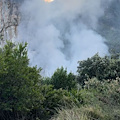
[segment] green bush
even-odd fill
[[[94,57],[89,58],[86,60],[80,61],[78,62],[79,64],[77,72],[78,72],[78,82],[83,85],[84,85],[84,81],[88,80],[92,78],[96,77],[97,79],[103,81],[101,80],[113,79],[117,79],[115,78],[120,76],[120,59],[114,59],[114,57],[110,56],[112,57],[106,56],[102,58],[103,57],[101,57],[97,54],[93,56]]]
[[[43,101],[43,96],[40,91],[41,82],[41,78],[40,74],[39,74],[41,70],[36,67],[29,67],[29,60],[27,56],[27,52],[26,48],[27,44],[20,44],[16,45],[11,42],[7,42],[7,44],[1,49],[0,54],[0,112],[0,118],[1,120],[4,119],[22,119],[22,117],[26,117],[28,113],[29,112],[40,103]]]
[[[106,119],[109,120],[119,120],[120,116],[119,112],[118,112],[120,108],[120,79],[118,78],[115,80],[109,80],[99,81],[98,79],[94,78],[95,79],[91,79],[85,82],[85,84],[84,88],[92,94],[94,95],[92,98],[92,95],[90,100],[89,98],[90,103],[88,104],[92,103],[92,106],[99,105],[102,109],[106,116]]]
[[[12,120],[15,119],[31,119],[29,120],[36,119],[42,119],[44,120],[49,118],[56,112],[56,108],[59,108],[64,106],[68,106],[71,104],[79,104],[77,99],[72,96],[68,91],[62,89],[67,89],[69,90],[76,87],[75,76],[71,73],[67,74],[67,71],[62,68],[57,70],[52,77],[52,80],[48,78],[45,79],[47,80],[43,82],[42,78],[40,74],[41,69],[37,69],[37,67],[30,67],[29,64],[29,60],[27,54],[27,49],[26,51],[27,44],[21,44],[15,45],[15,44],[11,42],[7,42],[7,44],[3,47],[5,48],[0,49],[0,118],[1,120],[8,119]],[[50,86],[51,82],[53,83],[55,88],[61,82],[63,83],[62,86],[57,87],[57,89],[54,89],[53,86]],[[49,85],[44,85],[47,84]]]
[[[108,99],[108,101],[112,104],[120,104],[120,82],[118,77],[116,80],[108,80],[100,81],[96,78],[92,78],[94,79],[91,79],[85,82],[84,88],[90,90],[90,89],[94,90],[92,89],[96,90],[96,93],[107,99]]]
[[[41,91],[44,97],[44,100],[42,104],[40,105],[42,105],[42,109],[40,108],[36,109],[37,113],[38,116],[36,116],[42,120],[46,120],[52,116],[56,113],[58,108],[60,109],[62,106],[62,108],[66,107],[70,108],[72,104],[79,106],[77,105],[83,104],[76,98],[74,97],[76,96],[71,95],[71,93],[65,90],[59,89],[55,90],[57,89],[54,89],[52,85],[46,85],[42,86],[42,91]],[[79,98],[80,100],[80,95]]]
[[[62,67],[60,68],[58,68],[54,73],[51,78],[51,83],[54,87],[56,89],[62,88],[63,89],[70,90],[74,88],[76,88],[77,84],[75,75],[72,73],[67,74],[67,70]]]

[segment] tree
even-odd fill
[[[0,118],[3,114],[8,118],[6,119],[10,119],[8,115],[8,113],[12,115],[12,119],[18,117],[18,118],[22,116],[23,115],[27,114],[27,112],[39,106],[43,99],[43,97],[40,91],[41,77],[39,73],[40,73],[41,69],[37,69],[37,67],[29,67],[29,60],[27,56],[27,52],[26,48],[27,44],[20,44],[16,45],[11,42],[7,42],[7,43],[0,51],[0,111],[2,111],[0,114]]]
[[[72,74],[74,73],[71,73],[67,74],[67,70],[62,67],[60,68],[59,68],[56,70],[51,78],[51,79],[52,86],[53,84],[55,89],[63,88],[61,89],[71,90],[72,88],[76,88],[76,84],[78,84],[76,82],[75,75]]]
[[[97,54],[93,56],[94,57],[89,58],[86,60],[80,61],[78,62],[79,64],[77,72],[78,72],[78,79],[79,83],[84,84],[84,81],[95,77],[99,80],[108,79],[117,79],[115,78],[120,76],[120,60],[119,58],[115,59],[117,58],[113,57],[113,55],[111,56],[106,56],[102,58],[103,57],[101,57]]]

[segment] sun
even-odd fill
[[[43,0],[46,2],[53,2],[55,0]]]

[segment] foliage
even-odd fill
[[[101,109],[100,109],[93,107],[89,106],[78,108],[77,106],[73,106],[72,109],[63,109],[58,111],[59,114],[53,117],[51,120],[106,120],[104,119],[105,117],[102,112]]]
[[[96,94],[98,91],[99,96],[98,94],[99,100],[102,100],[100,101],[104,102],[110,105],[120,105],[120,78],[118,78],[115,80],[109,80],[99,81],[98,79],[94,78],[93,79],[89,79],[91,80],[85,82],[84,88],[88,89],[89,91],[90,89],[94,90],[92,89],[96,90]]]
[[[119,120],[120,118],[120,100],[120,91],[119,93],[120,85],[120,79],[118,78],[115,80],[108,80],[100,81],[96,78],[92,78],[94,79],[89,79],[89,81],[86,81],[84,87],[79,91],[78,92],[80,95],[83,101],[82,106],[73,106],[71,109],[65,108],[58,110],[58,114],[51,119],[54,120],[60,120],[64,119],[69,120],[98,120],[96,119],[105,120]]]
[[[110,120],[120,120],[120,77],[119,79],[120,73],[120,61],[119,57],[114,56],[108,57],[106,56],[102,58],[97,54],[91,58],[79,62],[78,71],[78,79],[80,86],[76,81],[76,76],[72,73],[67,74],[67,70],[62,67],[57,69],[54,73],[51,78],[49,77],[45,77],[43,78],[40,74],[41,69],[38,69],[37,66],[33,67],[29,67],[29,60],[27,54],[27,44],[15,44],[11,42],[7,42],[7,44],[2,48],[0,48],[0,119],[5,120],[9,119],[10,120],[17,119],[26,120],[46,120],[50,119],[53,115],[57,115],[51,119],[56,120],[62,119],[71,120],[91,120],[95,119]]]
[[[58,68],[55,72],[51,78],[51,83],[54,87],[56,89],[62,88],[63,89],[70,90],[74,88],[76,88],[77,83],[75,77],[76,76],[72,74],[74,73],[71,73],[67,74],[67,70],[62,67],[60,68]]]
[[[39,73],[40,73],[40,69],[37,69],[37,67],[29,67],[29,60],[27,56],[27,52],[26,48],[27,44],[20,44],[16,45],[11,42],[7,42],[7,44],[2,49],[0,53],[0,111],[3,111],[0,113],[4,114],[8,113],[14,115],[12,116],[15,120],[16,115],[21,115],[16,117],[20,118],[23,114],[28,114],[26,113],[33,109],[34,109],[34,107],[38,106],[39,103],[43,101],[43,97],[41,93],[40,92],[40,81],[41,77]]]
[[[15,44],[11,42],[7,42],[7,44],[3,47],[5,48],[0,49],[0,119],[11,119],[9,120],[16,119],[31,119],[29,120],[36,119],[42,119],[44,120],[49,118],[56,112],[56,108],[60,108],[62,106],[67,106],[74,103],[79,105],[79,100],[78,100],[72,95],[68,91],[60,89],[56,89],[51,85],[47,85],[45,84],[49,84],[58,78],[60,78],[56,80],[63,80],[64,84],[63,89],[69,89],[69,90],[75,87],[75,77],[72,73],[68,74],[67,75],[67,71],[62,68],[57,70],[53,76],[52,77],[52,81],[50,78],[46,78],[46,80],[44,83],[40,74],[41,69],[37,69],[37,67],[30,67],[29,64],[29,60],[27,54],[27,49],[26,51],[27,44],[21,44],[15,45]],[[68,86],[64,87],[64,86],[68,84]]]
[[[95,77],[100,80],[109,79],[117,79],[115,78],[120,76],[120,59],[119,59],[112,55],[111,57],[106,56],[102,58],[103,57],[101,57],[97,54],[92,57],[87,59],[88,60],[79,61],[79,64],[77,72],[78,72],[78,79],[79,83],[84,84],[84,81],[88,80]]]
[[[70,108],[72,104],[74,104],[78,106],[81,104],[83,104],[76,98],[74,97],[76,96],[71,95],[71,93],[65,90],[59,89],[54,89],[52,85],[44,85],[43,84],[42,89],[41,91],[44,97],[44,100],[42,104],[40,105],[42,105],[42,109],[40,108],[38,108],[36,109],[37,117],[41,119],[42,120],[46,120],[56,113],[57,113],[57,109],[60,109],[62,107],[66,107]],[[82,96],[80,96],[79,95],[79,99],[83,99],[81,98],[80,97]]]
[[[109,80],[99,81],[98,79],[94,78],[93,79],[89,79],[91,80],[85,82],[85,86],[84,87],[87,91],[91,91],[91,94],[94,94],[95,97],[90,98],[93,100],[92,105],[92,106],[97,105],[99,105],[102,109],[104,113],[105,113],[107,118],[109,118],[109,120],[118,120],[120,119],[120,115],[118,111],[119,111],[120,107],[120,78],[118,78],[115,80]],[[96,92],[93,92],[94,91]]]
[[[41,82],[43,86],[44,85],[52,85],[51,80],[51,78],[49,77],[43,77]]]

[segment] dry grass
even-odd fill
[[[58,115],[54,116],[51,120],[104,120],[104,117],[101,111],[100,110],[93,107],[89,107],[91,106],[87,107],[83,107],[79,108],[78,107],[74,107],[71,109],[63,109],[58,111]]]

